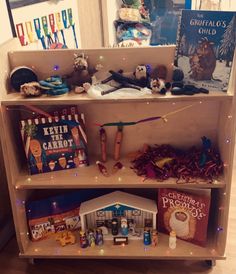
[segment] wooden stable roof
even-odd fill
[[[80,210],[80,215],[83,215],[91,213],[98,210],[117,204],[121,204],[130,207],[148,212],[155,213],[156,215],[157,211],[157,206],[155,201],[149,199],[119,191],[115,191],[115,192],[110,193],[88,201],[81,203]]]

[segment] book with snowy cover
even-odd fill
[[[183,70],[185,78],[185,84],[192,84],[199,88],[204,88],[210,91],[227,91],[229,82],[236,42],[236,12],[208,11],[187,10],[183,10],[179,30],[177,44],[177,54],[176,59],[177,66]]]
[[[88,165],[87,152],[87,141],[83,119],[81,119],[82,116],[75,111],[75,108],[71,108],[72,112],[68,112],[68,110],[64,109],[65,115],[64,113],[60,114],[56,113],[56,115],[48,118],[40,117],[33,119],[21,120],[21,134],[24,146],[25,153],[28,163],[29,170],[31,175],[47,172],[69,169]]]
[[[158,231],[169,234],[171,231],[175,231],[177,237],[183,240],[202,246],[206,245],[208,223],[210,202],[210,190],[198,190],[181,191],[173,189],[158,189]]]

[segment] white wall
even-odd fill
[[[12,13],[15,25],[19,23],[23,23],[25,28],[25,22],[31,21],[33,26],[33,19],[37,18],[41,18],[43,16],[47,16],[52,13],[60,12],[65,9],[72,8],[73,13],[73,17],[75,24],[76,34],[79,48],[81,44],[80,41],[80,37],[78,11],[78,0],[62,0],[60,1],[48,1],[36,4],[26,6],[14,9],[12,9]],[[64,30],[67,47],[72,49],[75,48],[74,35],[73,37],[72,28],[71,28]],[[22,47],[22,49],[43,49],[40,41],[36,41],[35,43],[31,43],[30,45]],[[59,35],[59,41],[62,42],[61,32]],[[49,28],[50,31],[50,25]],[[36,39],[36,33],[35,36]],[[26,33],[26,28],[25,31]]]
[[[114,46],[112,45],[116,44],[116,33],[114,25],[114,22],[117,18],[118,20],[118,10],[120,9],[122,2],[121,0],[107,0],[107,20],[108,24],[109,42],[108,40],[109,46]]]
[[[10,23],[8,16],[8,13],[6,4],[4,0],[1,0],[0,3],[0,44],[1,44],[10,39],[11,37],[12,39],[12,33]]]

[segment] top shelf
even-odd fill
[[[164,95],[146,95],[141,97],[110,99],[112,98],[97,99],[89,97],[87,94],[81,94],[79,95],[71,92],[71,93],[65,95],[52,97],[47,96],[43,96],[34,98],[27,98],[22,97],[19,93],[12,93],[7,95],[3,97],[1,101],[3,105],[54,105],[62,104],[63,105],[79,104],[98,103],[119,103],[142,102],[165,102],[172,101],[176,102],[181,101],[181,102],[186,101],[214,101],[231,100],[234,96],[231,94],[225,93],[218,91],[220,92],[211,92],[208,94],[196,94],[192,96],[180,95],[182,96],[175,96],[170,94]]]

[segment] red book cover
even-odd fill
[[[205,246],[207,238],[207,232],[209,212],[210,202],[210,190],[194,192],[181,191],[173,189],[159,189],[158,194],[158,231],[169,234],[170,231],[175,231],[178,238],[188,241],[201,246]]]

